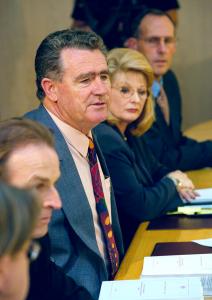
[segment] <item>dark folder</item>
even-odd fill
[[[147,230],[157,230],[166,229],[164,230],[171,229],[193,229],[208,228],[212,228],[212,216],[210,215],[193,216],[179,215],[171,215],[169,216],[168,215],[155,219],[150,222],[147,228]]]
[[[194,254],[203,254],[212,253],[212,248],[207,246],[203,246],[198,244],[194,242],[165,242],[163,243],[157,243],[154,248],[152,253],[151,256],[156,256],[175,255]]]

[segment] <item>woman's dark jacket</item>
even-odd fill
[[[105,157],[110,174],[114,191],[121,225],[126,248],[127,248],[139,224],[143,221],[150,220],[162,215],[169,211],[176,209],[177,206],[182,205],[182,201],[178,194],[174,183],[167,177],[163,177],[170,171],[158,162],[152,154],[147,146],[141,138],[133,136],[130,132],[126,133],[126,140],[116,126],[103,122],[94,129],[95,133],[102,151]]]

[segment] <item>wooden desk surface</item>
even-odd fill
[[[212,120],[208,120],[208,121],[195,125],[187,129],[184,133],[187,136],[191,138],[195,139],[199,141],[210,140],[212,140]]]
[[[118,273],[116,279],[138,279],[142,270],[143,262],[143,258],[146,256],[150,256],[156,244],[160,242],[167,242],[190,241],[196,239],[212,238],[212,229],[210,228],[203,229],[175,230],[146,230],[149,223],[145,222],[146,223],[141,224],[138,229],[132,242],[125,256]]]
[[[208,120],[208,121],[195,125],[191,127],[184,132],[185,135],[196,140],[201,141],[208,140],[212,140],[212,120]],[[195,184],[196,188],[203,188],[212,187],[212,168],[206,168],[208,169],[204,169],[186,172],[189,177],[193,182]]]

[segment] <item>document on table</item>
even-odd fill
[[[104,281],[101,288],[99,300],[200,300],[204,299],[203,296],[203,292],[201,283],[200,278],[196,277],[167,277],[163,278],[146,278],[138,280],[109,281]]]
[[[200,245],[208,247],[212,247],[212,238],[207,238],[209,239],[204,239],[194,240],[192,241]]]
[[[212,188],[207,188],[205,189],[197,189],[196,192],[200,195],[198,196],[197,196],[195,200],[190,199],[193,204],[197,204],[212,203]]]
[[[200,276],[203,287],[203,293],[205,296],[212,295],[212,254],[194,254],[190,255],[176,255],[160,256],[144,257],[144,263],[143,268],[141,276],[156,276]]]

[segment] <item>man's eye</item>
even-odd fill
[[[90,82],[90,78],[85,78],[81,80],[80,83],[85,84]]]
[[[121,87],[120,90],[121,93],[125,94],[129,94],[130,93],[130,89],[127,87]]]
[[[153,38],[149,38],[148,41],[150,44],[157,44],[159,41],[159,39],[155,37],[151,37]]]
[[[168,37],[164,39],[165,44],[168,45],[175,43],[175,38],[171,37]]]
[[[100,76],[101,80],[105,81],[109,80],[109,75],[107,74],[101,74]]]
[[[40,183],[36,185],[35,188],[37,190],[41,190],[45,188],[47,186],[45,184],[41,183]]]

